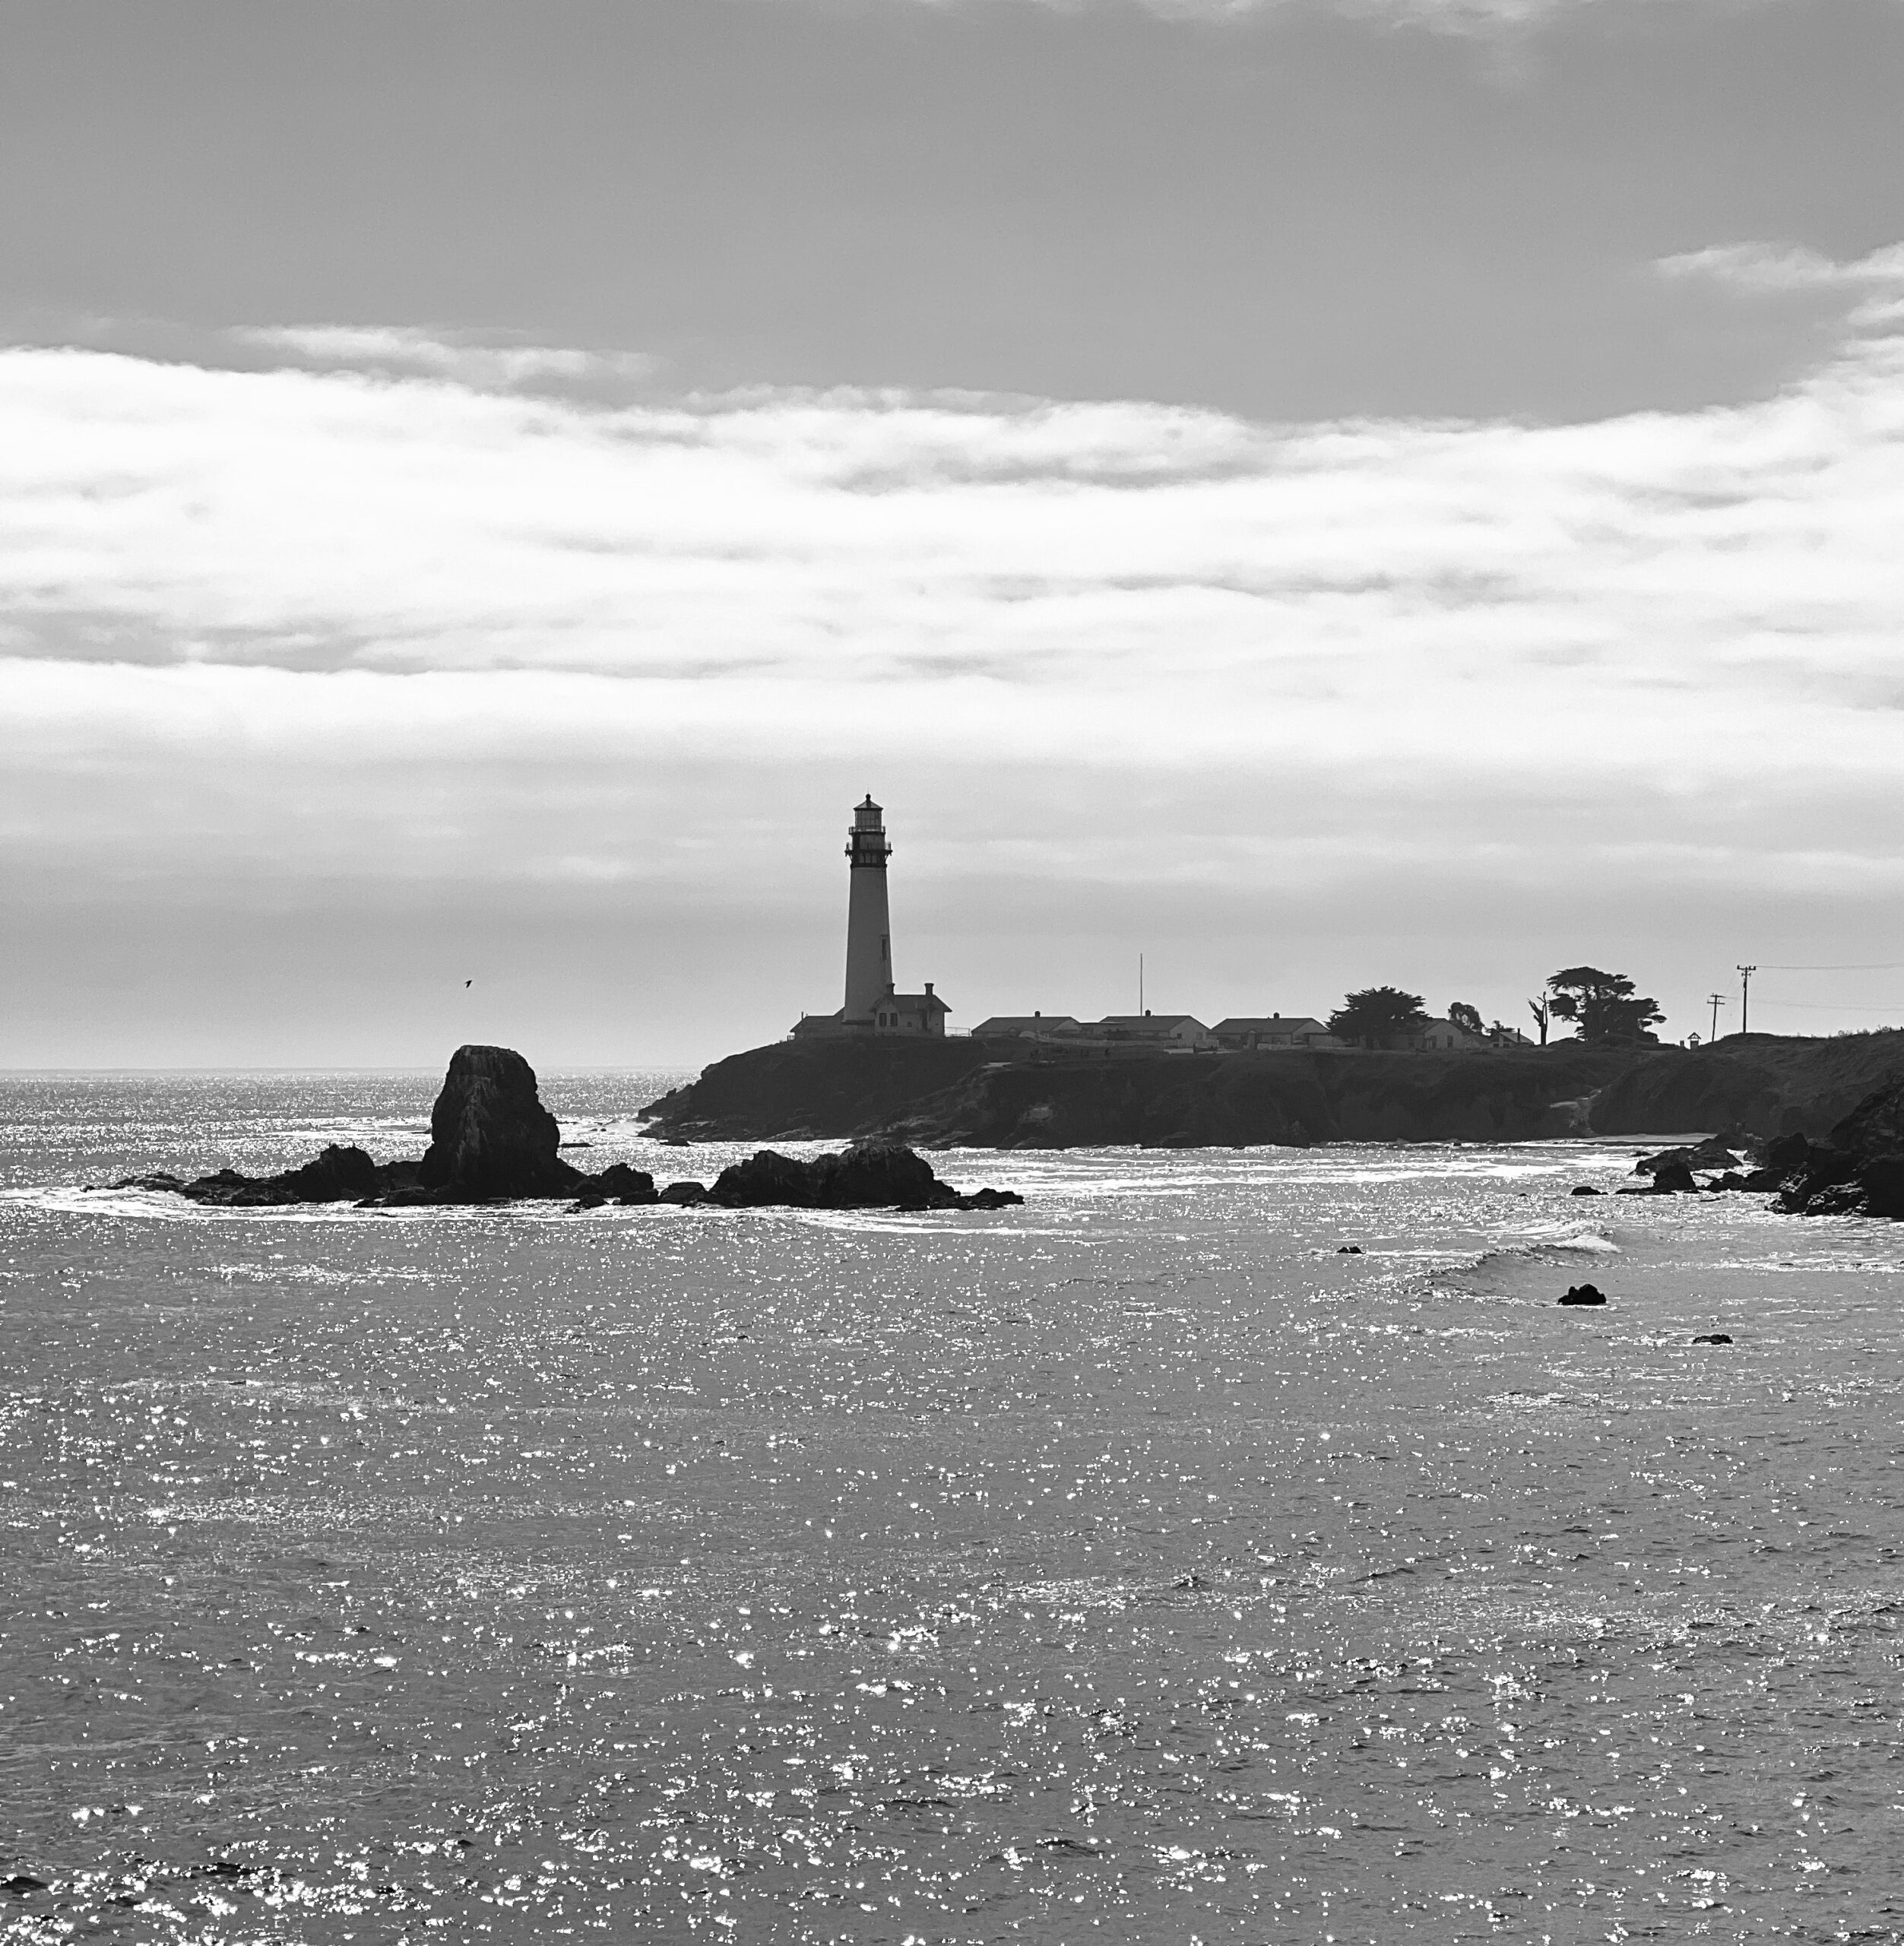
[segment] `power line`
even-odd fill
[[[1848,1011],[1871,1013],[1904,1013],[1904,1000],[1876,1005],[1834,1003],[1807,1003],[1767,1000],[1762,996],[1760,1003],[1762,1008],[1766,1006],[1782,1009],[1796,1008],[1807,1010]]]
[[[1830,965],[1788,965],[1766,964],[1757,970],[1816,971],[1830,971],[1904,970],[1904,962],[1878,962],[1845,964]]]

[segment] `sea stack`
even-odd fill
[[[579,1173],[559,1158],[559,1131],[556,1117],[540,1102],[536,1074],[520,1053],[499,1046],[464,1045],[455,1052],[431,1116],[432,1142],[421,1162],[418,1182],[426,1190],[453,1190],[471,1196],[537,1197],[569,1193],[581,1180]]]

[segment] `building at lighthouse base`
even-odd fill
[[[945,1035],[945,1021],[950,1009],[934,992],[933,983],[927,982],[922,994],[902,994],[890,990],[875,1003],[870,1017],[848,1020],[843,1009],[831,1015],[804,1015],[792,1030],[794,1037],[801,1039],[846,1035]]]

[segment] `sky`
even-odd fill
[[[887,807],[898,978],[937,983],[958,1031],[995,1012],[1103,1013],[1159,1011],[1326,1013],[1351,987],[1388,983],[1518,1025],[1548,973],[1584,962],[1629,974],[1667,1010],[1668,1038],[1738,1026],[1738,964],[1754,963],[1752,1028],[1821,1033],[1904,1021],[1904,0],[383,0],[0,1],[0,1066],[438,1066],[460,1041],[502,1040],[542,1066],[699,1065],[840,1004],[849,808],[867,791]]]

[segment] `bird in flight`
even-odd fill
[[[466,990],[473,985],[473,980],[466,979],[465,984]]]

